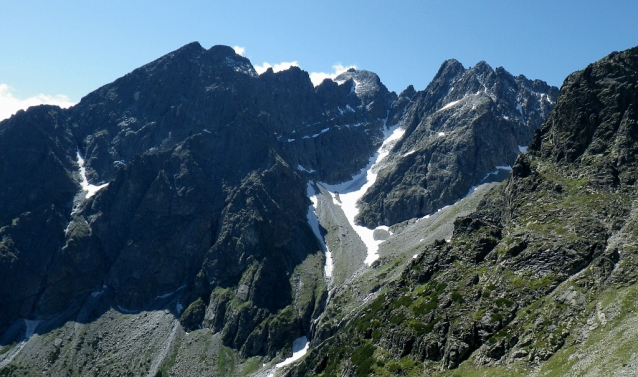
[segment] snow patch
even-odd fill
[[[508,165],[506,166],[495,166],[495,167],[497,170],[490,172],[487,173],[480,182],[480,183],[484,183],[489,176],[491,175],[495,175],[499,174],[499,170],[503,170],[510,171],[512,170],[512,167]],[[473,192],[474,187],[470,189],[470,192],[468,192],[468,196],[471,192]]]
[[[184,309],[183,305],[179,302],[177,302],[176,307],[175,306],[178,315],[182,314],[181,313]]]
[[[209,134],[212,134],[210,133],[212,132],[207,129],[203,129],[203,132],[205,132]]]
[[[236,60],[232,57],[226,57],[225,61],[226,65],[232,69],[236,72],[240,73],[245,74],[252,77],[256,77],[259,76],[251,64],[242,61]]]
[[[365,262],[368,266],[378,259],[378,249],[379,245],[384,240],[375,240],[373,234],[375,229],[370,229],[356,224],[355,219],[360,210],[357,206],[357,202],[374,183],[384,160],[388,155],[391,149],[394,145],[404,134],[406,130],[398,128],[395,124],[395,126],[385,129],[384,133],[385,139],[378,151],[370,159],[368,165],[364,168],[350,180],[339,184],[331,185],[325,183],[321,183],[336,199],[338,194],[337,204],[340,205],[347,219],[352,227],[357,233],[367,248],[367,255]]]
[[[450,102],[444,106],[440,109],[437,111],[442,111],[450,108],[455,106],[461,102],[461,100],[456,100],[458,101],[454,101]]]
[[[312,173],[316,171],[313,169],[307,169],[301,165],[299,163],[296,168],[297,168],[297,170],[309,173]]]
[[[293,341],[292,350],[294,352],[292,356],[277,364],[276,363],[276,368],[280,368],[290,364],[298,360],[306,354],[309,348],[309,342],[306,336],[303,336]]]
[[[519,103],[517,103],[516,108],[520,113],[522,117],[523,116],[524,118],[524,114],[522,105]]]
[[[394,235],[394,234],[390,229],[388,226],[382,225],[374,229],[377,230],[382,230],[387,231],[390,235]]]
[[[528,146],[525,146],[519,145],[518,148],[521,154],[522,153],[526,153],[528,148]]]
[[[329,128],[324,128],[326,129],[322,129],[319,133],[315,134],[312,135],[313,138],[317,137],[322,134],[329,131]]]
[[[82,180],[80,183],[82,187],[82,191],[86,193],[85,198],[87,199],[91,197],[101,189],[107,186],[109,184],[107,183],[98,186],[90,184],[86,176],[86,169],[84,166],[85,162],[78,149],[77,154],[77,162],[80,168],[79,171]]]
[[[25,340],[28,340],[27,341],[34,335],[35,331],[40,323],[42,321],[40,320],[30,320],[24,319],[25,324],[26,328],[25,333]]]
[[[326,246],[325,256],[326,258],[326,263],[324,267],[324,270],[325,276],[331,278],[333,273],[334,264],[333,263],[332,254],[329,248]]]
[[[443,137],[447,135],[443,132],[440,132],[436,135],[439,137]]]
[[[187,285],[182,285],[174,291],[161,295],[157,296],[154,300],[163,299],[167,298],[173,295],[179,291],[187,287],[185,286]]]

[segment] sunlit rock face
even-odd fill
[[[37,106],[0,122],[0,330],[20,328],[23,319],[43,321],[38,330],[54,328],[64,321],[93,322],[109,308],[123,314],[160,310],[175,317],[186,331],[205,328],[245,356],[274,355],[300,337],[312,337],[311,325],[323,310],[327,299],[325,249],[320,240],[323,229],[310,227],[308,187],[316,182],[335,187],[359,175],[366,176],[372,161],[380,161],[373,175],[378,179],[352,203],[352,223],[373,227],[427,214],[464,196],[473,185],[502,177],[556,101],[556,89],[482,64],[467,70],[456,61],[445,62],[432,84],[421,93],[410,87],[399,95],[388,90],[374,72],[353,69],[314,87],[307,73],[296,67],[276,73],[269,70],[258,76],[250,62],[225,45],[205,49],[193,42],[162,57],[85,96],[78,105],[65,110],[52,106]],[[89,303],[102,309],[87,310]]]

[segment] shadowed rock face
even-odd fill
[[[308,258],[322,260],[321,249],[307,223],[306,177],[332,181],[345,179],[363,166],[380,142],[387,110],[397,95],[389,92],[372,72],[348,72],[376,84],[361,95],[352,89],[352,78],[339,85],[329,80],[314,88],[307,73],[297,68],[258,76],[249,61],[223,45],[205,49],[193,42],[85,96],[79,104],[68,110],[43,105],[20,113],[0,125],[1,162],[0,217],[0,329],[20,318],[52,318],[96,291],[109,290],[113,307],[138,311],[153,303],[156,298],[178,290],[185,305],[200,298],[196,307],[186,312],[185,326],[196,327],[204,323],[224,333],[225,342],[250,354],[274,353],[291,339],[306,331],[322,303],[325,290],[321,266],[308,273],[311,281],[300,284],[294,273]],[[258,325],[272,320],[284,309],[287,321],[281,332],[252,333]],[[85,175],[90,185],[108,184],[88,199],[82,191],[78,152],[84,160]]]
[[[597,375],[605,372],[630,373],[635,367],[635,356],[628,357],[628,364],[612,361],[628,349],[636,349],[635,334],[631,331],[636,319],[633,302],[627,307],[627,292],[636,292],[638,253],[636,238],[638,224],[635,183],[638,166],[636,159],[638,109],[638,48],[613,54],[568,77],[561,89],[555,109],[534,136],[529,152],[518,156],[506,181],[488,193],[475,213],[455,221],[452,242],[442,241],[424,249],[408,266],[398,280],[361,309],[343,329],[321,345],[289,375],[299,376],[309,372],[340,375],[386,374],[400,371],[405,374],[448,375],[448,369],[461,368],[457,373],[499,375],[543,373]],[[607,353],[599,357],[603,344]]]
[[[79,104],[66,110],[50,106],[33,107],[0,124],[0,331],[22,318],[39,319],[72,318],[91,293],[102,292],[107,304],[123,313],[155,308],[171,294],[181,305],[168,307],[187,330],[204,326],[222,334],[222,341],[248,355],[273,355],[296,337],[309,334],[311,323],[323,309],[327,295],[323,273],[324,255],[307,221],[308,201],[306,190],[309,179],[333,183],[347,180],[366,165],[382,141],[384,127],[401,122],[407,134],[397,145],[373,189],[364,198],[361,219],[366,225],[394,222],[427,213],[462,196],[496,165],[510,164],[541,118],[545,116],[554,100],[552,88],[490,68],[484,62],[467,71],[457,62],[447,61],[431,85],[422,93],[409,86],[400,96],[388,91],[374,72],[351,70],[314,88],[307,73],[295,67],[283,72],[268,71],[258,76],[249,61],[224,45],[205,49],[193,42],[85,96]],[[91,196],[81,190],[87,185],[104,186]]]
[[[411,218],[424,216],[456,201],[466,195],[472,186],[495,180],[500,180],[507,175],[506,167],[511,166],[522,147],[527,146],[535,129],[539,127],[555,104],[558,89],[538,80],[532,81],[522,76],[514,77],[502,68],[493,69],[483,61],[468,70],[455,60],[449,60],[443,64],[434,79],[424,91],[414,94],[409,90],[399,96],[411,100],[401,124],[406,128],[406,134],[395,147],[387,165],[381,170],[377,181],[362,199],[362,209],[358,219],[365,226],[391,225]]]

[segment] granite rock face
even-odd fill
[[[180,307],[169,308],[177,317],[189,303],[183,323],[187,329],[207,325],[224,334],[224,342],[248,354],[274,354],[292,339],[305,333],[325,300],[325,285],[321,263],[302,274],[296,271],[310,261],[323,261],[320,245],[308,224],[307,178],[340,181],[363,167],[381,142],[386,114],[396,95],[385,88],[374,73],[353,70],[341,85],[329,80],[314,88],[307,73],[296,68],[276,73],[269,71],[258,77],[249,61],[224,45],[205,49],[193,42],[85,96],[79,104],[67,110],[43,105],[20,113],[0,125],[2,187],[0,191],[0,270],[3,281],[0,293],[0,328],[4,329],[19,318],[50,319],[70,309],[95,292],[108,291],[114,307],[126,312],[144,310],[168,295],[181,297]],[[357,85],[366,85],[366,91],[354,90]]]
[[[638,260],[635,182],[638,166],[634,157],[638,138],[636,131],[638,100],[638,47],[611,55],[568,77],[561,89],[555,109],[534,136],[528,152],[517,156],[507,180],[488,193],[475,213],[455,221],[453,238],[448,242],[443,240],[423,249],[409,264],[395,284],[377,292],[337,333],[314,350],[290,375],[295,376],[313,372],[319,375],[369,375],[404,374],[449,375],[451,369],[460,369],[454,374],[519,375],[572,375],[631,374],[635,366],[635,295],[638,290],[636,268]]]
[[[85,96],[78,105],[66,110],[51,106],[35,106],[0,123],[0,329],[0,334],[23,319],[45,321],[50,328],[66,320],[86,322],[100,313],[84,313],[86,303],[126,314],[163,310],[177,318],[185,330],[204,328],[220,335],[222,343],[239,351],[244,356],[274,356],[298,337],[311,334],[311,327],[327,303],[324,251],[309,224],[308,183],[315,181],[334,183],[346,181],[368,165],[389,126],[405,127],[405,134],[392,151],[375,184],[362,200],[360,220],[366,225],[390,224],[429,213],[459,198],[498,166],[510,164],[555,103],[555,89],[520,76],[515,78],[502,69],[493,70],[483,62],[468,70],[455,61],[447,61],[425,92],[409,87],[398,96],[387,89],[375,73],[353,69],[313,87],[307,72],[297,68],[258,75],[249,61],[226,46],[215,46],[207,50],[193,42],[150,63]],[[484,254],[492,243],[486,241]]]
[[[514,77],[501,67],[494,70],[483,61],[466,70],[458,61],[450,60],[443,63],[436,76],[424,91],[414,93],[414,88],[408,88],[399,98],[410,101],[405,115],[399,122],[406,131],[402,139],[395,145],[388,163],[380,171],[378,179],[362,199],[359,221],[366,226],[391,225],[412,218],[428,215],[447,205],[452,204],[467,194],[471,187],[487,182],[504,179],[519,152],[530,143],[534,130],[538,128],[554,106],[558,90],[539,80],[532,81],[522,76]]]

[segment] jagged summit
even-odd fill
[[[447,205],[454,203],[467,194],[473,186],[505,177],[519,152],[525,148],[530,141],[533,133],[547,116],[555,103],[558,89],[541,82],[514,77],[502,68],[492,69],[486,62],[480,62],[472,68],[466,69],[455,59],[444,62],[433,80],[426,89],[410,96],[412,102],[401,122],[407,132],[394,147],[392,156],[380,171],[378,179],[362,198],[359,220],[362,224],[372,228],[382,225],[392,225],[409,219],[428,215]]]
[[[309,74],[298,67],[257,75],[249,60],[227,46],[204,48],[196,41],[165,55],[92,92],[71,109],[37,106],[0,123],[0,332],[0,365],[26,365],[26,372],[79,375],[109,373],[197,375],[220,374],[232,359],[236,370],[265,372],[290,355],[291,345],[298,352],[342,332],[376,298],[412,259],[420,265],[409,276],[428,276],[429,267],[419,255],[427,244],[452,235],[451,219],[478,205],[479,195],[461,211],[436,216],[442,228],[425,217],[467,196],[474,186],[533,169],[517,157],[556,102],[557,89],[482,63],[466,70],[457,60],[445,60],[431,84],[419,92],[411,85],[399,94],[389,91],[375,72],[353,69],[313,87]],[[505,230],[478,220],[462,220],[454,234],[469,237],[473,229],[487,227],[481,238],[469,243],[476,262]],[[628,132],[611,148],[599,148],[595,136],[578,158],[617,153],[633,134]],[[434,358],[447,355],[446,368],[457,364],[452,343],[437,351],[423,342],[414,346]],[[403,335],[387,340],[389,358],[411,352]],[[544,154],[552,132],[543,129],[530,155]],[[370,347],[380,335],[373,329],[359,327]],[[624,110],[631,115],[633,101],[624,95],[617,98],[631,105]],[[473,287],[476,280],[468,278],[458,287]],[[444,252],[431,254],[448,266]],[[514,254],[523,246],[503,245]],[[446,322],[433,316],[432,328]],[[438,308],[439,301],[432,299],[427,307]],[[484,331],[498,331],[494,325],[484,325]],[[631,130],[630,116],[621,126]],[[437,285],[432,292],[449,292]],[[573,186],[564,183],[558,194]],[[363,232],[357,221],[371,228]],[[632,157],[621,153],[618,162]]]
[[[381,82],[380,78],[375,73],[365,70],[359,70],[351,68],[338,76],[333,80],[340,84],[349,80],[353,81],[352,90],[363,102],[380,94],[384,95],[388,93],[388,89]]]

